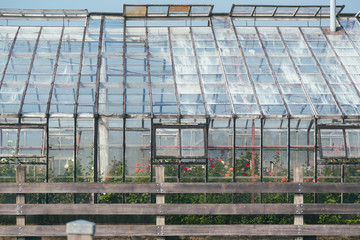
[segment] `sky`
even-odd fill
[[[152,0],[154,1],[146,0],[7,0],[0,0],[1,4],[1,8],[26,9],[86,9],[90,12],[122,12],[123,4],[214,4],[214,8],[213,12],[220,13],[227,13],[230,11],[232,4],[271,5],[329,5],[331,0],[183,0],[179,1],[173,0]],[[360,0],[337,0],[337,5],[345,5],[344,13],[356,13],[360,11]]]

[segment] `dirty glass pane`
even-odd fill
[[[159,128],[157,129],[156,130],[156,156],[180,156],[180,142],[179,129],[173,129]]]
[[[349,158],[353,157],[354,158],[359,158],[360,154],[360,143],[359,145],[360,139],[360,130],[352,129],[345,129],[346,138],[346,142],[348,155]]]
[[[189,157],[197,157],[204,156],[205,154],[204,129],[181,129],[181,150],[182,156]]]
[[[320,130],[321,142],[321,150],[322,156],[326,158],[330,158],[345,157],[346,155],[344,145],[345,147],[344,139],[343,130],[336,130],[322,129]]]

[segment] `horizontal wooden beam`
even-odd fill
[[[162,184],[156,183],[25,183],[21,184],[13,183],[0,183],[0,193],[165,193],[249,193],[355,193],[360,192],[360,183],[160,183]]]
[[[32,215],[116,215],[204,215],[230,215],[253,214],[314,214],[360,214],[360,204],[45,204],[26,204],[22,205],[10,204],[0,204],[0,215],[23,215],[27,216]]]
[[[164,226],[148,225],[97,225],[96,228],[95,236],[101,237],[108,236],[210,236],[263,236],[360,236],[360,228],[356,225],[305,225],[301,226],[289,225],[246,225],[168,225]],[[21,227],[17,226],[0,226],[0,236],[5,236],[9,237],[14,236],[30,237],[37,236],[66,236],[65,226],[51,225],[53,226],[25,226]]]

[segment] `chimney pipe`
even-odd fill
[[[336,0],[330,0],[330,31],[332,32],[336,32]]]

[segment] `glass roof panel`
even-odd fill
[[[169,16],[188,16],[190,11],[190,6],[188,5],[172,5],[174,6],[169,6]]]
[[[166,6],[148,6],[147,11],[148,11],[147,14],[149,16],[167,16],[168,12],[168,7]]]
[[[213,6],[191,6],[190,12],[190,16],[207,16],[211,13]]]

